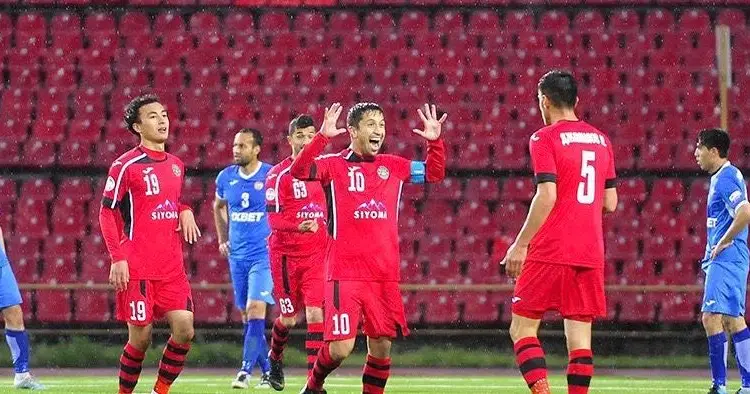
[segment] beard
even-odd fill
[[[234,164],[241,166],[243,166],[243,167],[249,164],[250,162],[250,160],[246,158],[234,158],[233,160]]]

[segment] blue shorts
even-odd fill
[[[273,281],[270,266],[270,262],[266,260],[248,262],[240,261],[236,261],[230,258],[229,262],[234,294],[234,302],[236,307],[241,310],[245,310],[249,301],[262,301],[271,305],[275,304],[273,297]]]
[[[0,309],[5,309],[5,308],[21,304],[22,300],[18,285],[10,264],[0,267]]]
[[[704,297],[701,311],[711,313],[721,314],[735,317],[744,316],[747,286],[748,268],[748,264],[746,263],[715,261],[705,267],[704,271],[706,275],[704,287]]]

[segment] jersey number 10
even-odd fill
[[[596,173],[593,164],[595,157],[595,152],[591,151],[582,151],[581,172],[581,176],[585,179],[579,183],[577,191],[577,199],[580,204],[592,204],[595,199],[595,186],[596,184],[595,179]]]

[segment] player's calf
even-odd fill
[[[384,393],[390,372],[391,360],[390,356],[391,342],[390,338],[368,338],[368,353],[366,363],[364,367],[362,380],[363,386],[363,393],[374,394],[380,394]]]
[[[278,317],[274,322],[271,338],[271,349],[268,355],[271,367],[268,378],[268,381],[272,388],[278,391],[284,390],[285,384],[285,379],[283,369],[283,352],[289,339],[289,329],[296,324],[296,316],[289,316],[285,317]]]
[[[324,382],[327,376],[340,366],[341,362],[350,355],[353,350],[355,342],[355,338],[345,340],[329,342],[321,348],[311,374],[308,379],[305,387],[302,392],[311,392],[313,393],[322,392]]]

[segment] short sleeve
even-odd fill
[[[608,144],[608,148],[610,160],[608,166],[606,174],[605,183],[605,188],[607,189],[616,187],[617,176],[615,166],[615,158],[611,142],[607,139]]]
[[[722,177],[718,179],[716,190],[720,195],[727,208],[733,216],[739,207],[748,203],[746,187],[744,185],[744,181],[741,180],[737,181],[729,177]]]
[[[536,183],[552,182],[556,182],[557,178],[557,171],[554,153],[554,148],[549,138],[537,132],[530,137],[529,148]]]
[[[226,174],[226,170],[222,170],[217,176],[215,181],[216,185],[216,197],[222,200],[226,200],[225,195],[225,190],[226,180],[225,182]]]
[[[111,209],[115,209],[119,204],[125,194],[128,190],[129,177],[127,167],[120,160],[116,160],[110,168],[105,183],[103,194],[102,205]]]

